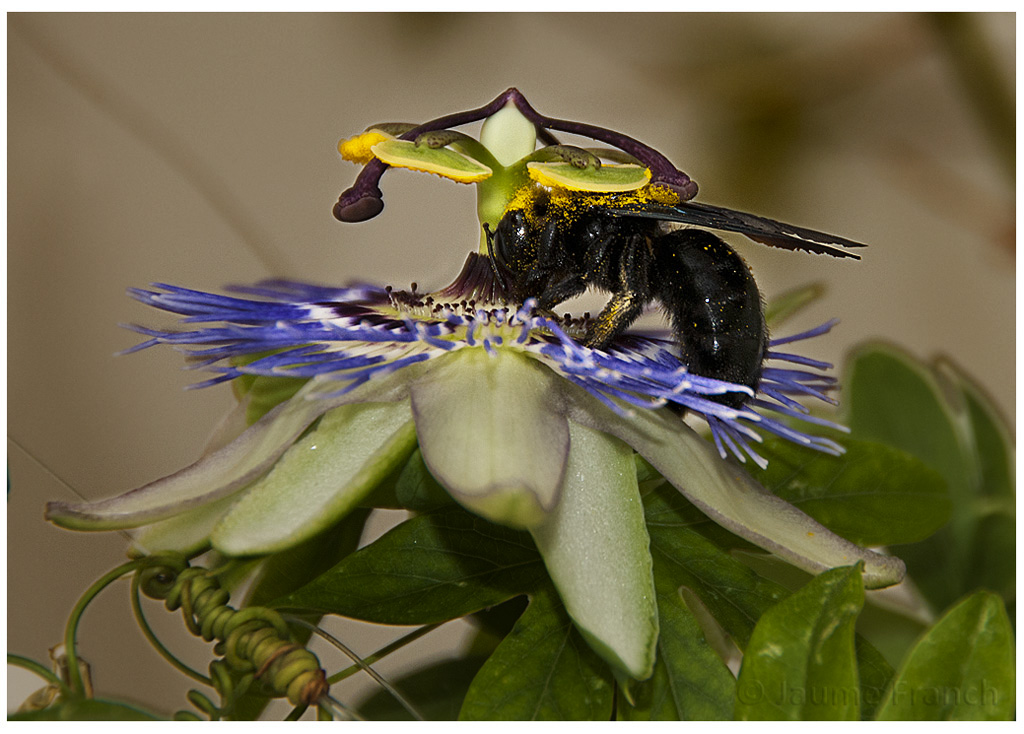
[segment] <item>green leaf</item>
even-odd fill
[[[860,719],[865,720],[873,719],[876,711],[884,699],[884,695],[894,675],[894,670],[881,653],[866,639],[858,634],[855,639],[857,666],[860,688]]]
[[[640,455],[634,453],[634,461],[636,472],[637,481],[643,491],[646,491],[664,483],[665,479],[661,475],[649,462]]]
[[[955,606],[924,635],[904,662],[890,689],[878,714],[879,720],[1009,720],[1014,717],[1015,697],[1014,636],[1002,600],[990,592],[978,592]]]
[[[1012,608],[1015,598],[1016,581],[1015,548],[1016,544],[1014,450],[1012,434],[1005,421],[980,387],[949,361],[939,361],[935,367],[939,375],[960,397],[960,405],[978,481],[975,501],[971,506],[976,522],[967,550],[966,577],[974,588],[984,588],[998,592]]]
[[[979,518],[970,548],[967,567],[968,578],[972,579],[974,586],[998,592],[1011,607],[1015,602],[1016,576],[1016,528],[1015,517],[1007,513],[997,512]]]
[[[708,643],[700,625],[680,594],[680,581],[674,565],[666,563],[660,555],[654,569],[660,624],[658,644],[658,658],[652,678],[632,687],[633,705],[621,695],[619,701],[619,718],[627,720],[732,720],[736,685],[732,674]]]
[[[916,584],[933,606],[941,610],[978,584],[981,576],[996,577],[996,587],[1012,590],[1014,584],[1007,575],[1006,559],[1012,556],[1013,543],[1002,529],[1007,523],[993,520],[997,533],[983,532],[986,517],[995,513],[1013,517],[1011,450],[1009,433],[990,404],[973,384],[949,363],[940,362],[934,371],[906,354],[886,345],[868,345],[858,350],[848,366],[848,422],[856,437],[876,440],[912,453],[946,478],[952,507],[951,522],[923,543],[892,548],[905,561]],[[979,559],[993,559],[999,566],[978,568]]]
[[[426,721],[452,721],[457,719],[470,684],[487,658],[479,656],[444,660],[412,673],[390,681],[394,686]],[[355,703],[354,709],[368,721],[400,721],[413,720],[412,716],[388,691],[379,690],[364,701]]]
[[[258,575],[247,594],[244,606],[263,606],[298,589],[323,574],[357,549],[362,532],[370,511],[364,509],[355,511],[327,531],[285,551],[271,555],[263,562]]]
[[[1012,501],[1015,497],[1014,458],[1014,443],[1011,429],[996,407],[985,393],[974,381],[955,365],[947,360],[939,360],[936,364],[936,370],[940,377],[958,393],[961,401],[960,409],[966,420],[966,426],[978,471],[980,496],[1002,498]]]
[[[653,670],[658,633],[658,620],[647,531],[637,483],[632,449],[612,436],[570,423],[570,449],[561,501],[544,524],[530,531],[567,611],[591,646],[618,672],[636,679],[648,678]]]
[[[847,395],[844,403],[848,408],[847,424],[855,438],[871,440],[900,448],[919,458],[946,478],[955,502],[958,495],[968,491],[970,472],[964,446],[956,426],[956,417],[944,398],[940,387],[931,371],[906,354],[886,345],[868,345],[855,352],[847,368],[844,382]]]
[[[751,467],[753,477],[775,494],[793,504],[844,538],[861,545],[885,545],[914,542],[929,536],[949,521],[950,507],[945,480],[938,473],[910,454],[881,444],[849,439],[842,442],[848,452],[839,457],[812,451],[782,440],[771,440],[757,450],[770,462],[765,470]]]
[[[331,613],[383,624],[416,625],[448,621],[499,603],[532,589],[545,575],[543,564],[528,535],[490,523],[455,506],[451,506],[407,520],[370,545],[349,556],[330,570],[300,589],[274,602],[273,606]]]
[[[161,720],[158,716],[131,705],[103,699],[88,699],[76,698],[64,701],[39,711],[9,714],[7,720],[14,721],[130,721]]]
[[[656,566],[672,574],[673,582],[680,586],[685,586],[695,593],[721,627],[733,638],[741,649],[745,647],[757,620],[765,610],[788,595],[788,591],[780,585],[761,576],[693,530],[681,527],[662,527],[649,525],[652,555]],[[645,507],[657,511],[661,505],[649,495],[645,500]]]
[[[608,668],[586,643],[562,607],[552,586],[544,585],[533,595],[529,606],[512,630],[487,661],[472,682],[460,713],[460,720],[490,721],[499,720],[608,720],[612,716],[614,683]]]
[[[855,566],[834,569],[818,576],[800,590],[765,613],[758,622],[745,652],[737,684],[737,718],[745,720],[857,720],[860,716],[860,695],[856,664],[854,626],[864,598],[861,567]]]
[[[788,596],[790,591],[779,584],[760,575],[691,527],[675,523],[680,519],[672,488],[656,489],[644,498],[649,524],[656,574],[671,568],[673,583],[686,587],[696,595],[717,623],[743,649],[747,646],[756,623],[763,613]],[[856,653],[862,691],[862,715],[867,717],[879,703],[893,673],[892,669],[878,651],[866,640],[856,636]]]
[[[400,506],[416,512],[422,512],[431,510],[453,503],[453,499],[428,470],[423,460],[421,451],[417,448],[403,468],[396,481],[394,491],[396,499]]]

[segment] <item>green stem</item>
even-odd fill
[[[294,708],[284,719],[286,721],[298,721],[308,708],[308,705],[304,704]]]
[[[291,620],[303,626],[308,626],[315,633],[340,650],[356,663],[355,668],[364,671],[369,675],[386,691],[393,696],[404,709],[416,720],[423,721],[422,717],[411,703],[367,662],[336,638],[318,626],[313,625],[299,618]]]
[[[32,672],[44,679],[51,685],[59,686],[61,692],[61,698],[70,698],[71,692],[66,683],[59,678],[56,674],[38,662],[20,655],[7,653],[7,664],[23,668]]]
[[[381,660],[389,655],[439,627],[444,623],[431,624],[419,628],[383,647],[371,655],[362,659],[363,665],[370,666]],[[328,683],[333,684],[345,679],[363,669],[361,665],[355,664],[329,677]]]
[[[145,563],[145,559],[139,559],[123,564],[109,572],[92,584],[78,601],[72,611],[67,623],[64,644],[68,667],[69,685],[72,691],[79,695],[84,695],[85,691],[78,665],[76,646],[77,627],[86,607],[107,586],[123,576],[136,570]]]
[[[157,637],[148,624],[143,611],[139,591],[139,575],[135,574],[132,579],[131,598],[132,609],[137,622],[144,635],[157,652],[174,667],[184,674],[205,685],[212,686],[211,679],[194,670],[175,657],[162,643]]]
[[[319,700],[318,705],[322,711],[327,711],[334,721],[363,721],[365,720],[354,710],[329,695],[325,695]]]

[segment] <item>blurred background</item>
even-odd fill
[[[105,497],[143,484],[195,461],[209,432],[233,402],[228,388],[182,392],[198,375],[180,371],[180,356],[165,348],[114,358],[138,340],[118,322],[167,323],[124,295],[126,288],[161,281],[202,289],[278,276],[340,285],[355,278],[430,291],[450,283],[478,238],[473,190],[435,177],[394,170],[383,179],[386,211],[366,224],[340,224],[331,207],[359,170],[336,154],[336,142],[382,120],[417,122],[486,103],[509,86],[517,86],[541,113],[615,128],[655,146],[701,185],[700,199],[869,242],[861,262],[773,250],[733,237],[767,297],[809,282],[825,282],[828,295],[788,326],[793,332],[838,315],[843,324],[808,352],[839,364],[850,347],[866,339],[884,338],[923,358],[946,354],[975,377],[1012,421],[1015,398],[1015,15],[488,14],[446,15],[52,15],[10,14],[8,21],[8,650],[45,661],[76,599],[92,581],[124,559],[122,536],[63,532],[42,521],[44,501]],[[161,661],[133,626],[124,581],[91,606],[80,629],[81,652],[92,664],[97,693],[137,700],[166,713],[184,707],[189,681]],[[464,637],[455,626],[448,635],[431,635],[380,667],[385,674],[458,648]],[[154,608],[150,619],[189,663],[206,668],[209,647],[182,635],[181,619]],[[397,634],[390,629],[348,633],[348,643],[366,655]],[[14,706],[38,684],[10,677],[9,699]],[[323,661],[332,670],[347,663],[328,650]]]

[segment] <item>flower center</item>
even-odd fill
[[[390,317],[405,320],[417,330],[425,341],[435,340],[467,346],[482,346],[489,350],[495,346],[514,348],[533,342],[559,343],[560,337],[551,329],[552,325],[574,339],[581,339],[591,319],[589,312],[578,318],[567,314],[561,317],[554,314],[534,315],[532,300],[520,306],[506,302],[470,297],[457,300],[452,296],[452,286],[441,291],[427,294],[417,293],[414,283],[410,291],[388,290],[391,307]],[[381,312],[389,311],[385,306]],[[479,257],[473,253],[470,258]]]

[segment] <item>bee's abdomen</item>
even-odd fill
[[[756,390],[760,377],[768,340],[760,295],[753,277],[745,263],[724,241],[704,230],[680,229],[657,237],[653,243],[656,265],[652,273],[652,292],[666,310],[680,348],[680,357],[692,373],[744,385]],[[749,399],[744,394],[732,393],[717,398],[718,402],[737,406]]]

